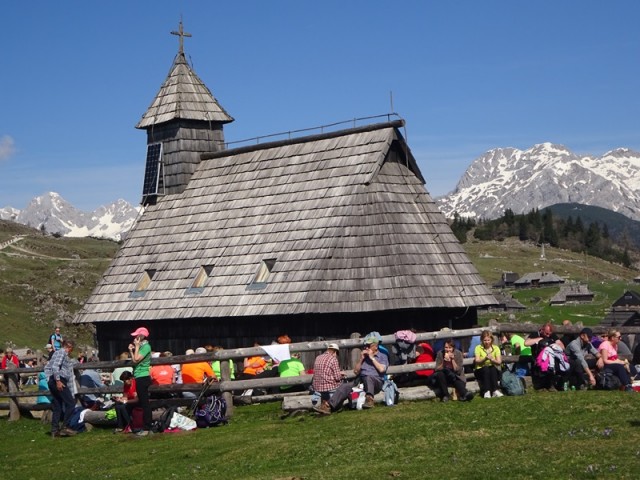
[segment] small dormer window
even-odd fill
[[[136,286],[135,290],[131,293],[130,297],[143,297],[146,291],[150,285],[157,271],[154,269],[148,269],[142,274]]]
[[[203,290],[207,280],[211,276],[214,266],[212,265],[204,265],[199,268],[198,272],[191,285],[187,290],[186,294],[200,294]]]
[[[261,289],[266,287],[268,280],[275,265],[277,259],[266,259],[261,262],[255,275],[252,281],[247,288],[252,289]]]

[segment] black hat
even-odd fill
[[[593,336],[593,331],[589,328],[583,328],[580,332],[581,336],[582,334],[586,334],[587,335],[589,339]]]

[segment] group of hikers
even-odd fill
[[[499,344],[491,331],[485,330],[478,336],[472,338],[465,354],[458,340],[447,339],[439,348],[423,341],[407,354],[407,331],[396,332],[395,354],[403,350],[406,356],[398,362],[435,363],[434,369],[424,369],[395,377],[398,386],[413,386],[423,384],[433,388],[442,403],[451,400],[450,387],[459,401],[471,401],[475,396],[466,388],[465,357],[473,359],[470,367],[478,384],[480,396],[485,399],[498,398],[505,394],[524,394],[524,376],[531,376],[534,389],[546,391],[571,390],[583,390],[594,388],[635,392],[633,382],[640,379],[640,343],[636,346],[632,359],[623,357],[632,355],[630,349],[624,344],[620,330],[612,329],[602,338],[594,334],[590,328],[582,328],[578,334],[566,334],[561,338],[555,334],[552,323],[546,323],[538,332],[527,337],[512,333],[501,333]],[[320,400],[313,409],[320,414],[327,415],[340,409],[353,390],[360,384],[365,396],[362,408],[371,408],[375,405],[374,396],[385,388],[388,379],[389,353],[380,344],[379,338],[373,333],[364,338],[364,347],[354,369],[357,379],[346,381],[337,363],[338,344],[331,344],[325,353],[315,359],[312,390],[319,393]],[[503,355],[516,355],[518,359],[509,366],[503,362]],[[511,387],[513,377],[517,386]]]
[[[478,384],[480,397],[486,399],[503,397],[504,393],[511,394],[507,376],[522,378],[529,375],[536,390],[581,390],[591,388],[619,389],[633,392],[640,355],[640,344],[630,362],[628,357],[631,352],[623,342],[619,331],[613,328],[603,339],[595,335],[586,327],[576,334],[555,335],[552,323],[547,323],[536,333],[526,337],[513,333],[503,333],[497,337],[489,330],[484,330],[463,348],[459,338],[442,337],[433,342],[416,342],[416,333],[410,330],[397,331],[390,351],[382,343],[382,336],[377,331],[366,335],[353,369],[354,378],[348,380],[340,364],[340,346],[336,343],[329,343],[325,352],[315,357],[312,368],[305,368],[299,354],[288,351],[291,339],[283,334],[271,345],[261,347],[267,355],[255,355],[244,359],[237,379],[254,379],[277,376],[288,377],[309,373],[313,374],[311,384],[283,385],[276,392],[308,391],[312,394],[313,410],[322,415],[328,415],[341,409],[346,401],[365,409],[375,407],[375,395],[383,390],[386,404],[391,405],[397,401],[399,387],[425,385],[431,388],[442,402],[454,400],[470,402],[476,395],[467,389],[467,373],[472,373]],[[171,352],[152,352],[148,328],[140,327],[131,333],[132,341],[119,360],[130,360],[130,365],[116,368],[105,383],[98,372],[90,368],[82,369],[79,382],[81,387],[103,387],[107,384],[122,385],[123,392],[110,397],[108,405],[103,405],[104,398],[92,394],[80,395],[81,408],[77,406],[74,372],[75,360],[70,357],[75,345],[73,341],[62,338],[58,330],[51,336],[51,351],[40,380],[40,389],[47,390],[52,409],[51,436],[74,436],[78,430],[72,425],[73,417],[81,409],[98,409],[107,407],[113,410],[117,423],[116,433],[130,432],[146,437],[152,430],[152,411],[149,388],[152,384],[159,385],[177,383],[202,384],[220,379],[220,361],[196,361],[173,365],[151,365],[151,359],[160,356],[172,356]],[[389,375],[389,365],[411,364],[432,364],[408,373]],[[10,362],[15,362],[15,354],[8,347],[2,358],[2,369]],[[194,351],[189,349],[186,354],[213,353],[217,347],[199,347]],[[503,360],[504,355],[517,355],[517,359],[507,365]],[[253,391],[234,392],[242,395],[268,393],[257,389]],[[132,429],[135,408],[139,412],[138,425]],[[194,399],[194,392],[184,391],[179,395]],[[235,370],[231,361],[231,379],[235,378]]]

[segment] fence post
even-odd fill
[[[227,406],[226,415],[230,419],[233,415],[234,406],[233,403],[233,392],[229,391],[221,392]],[[233,360],[222,360],[220,363],[220,374],[221,378],[220,380],[225,382],[231,380],[230,375],[230,366],[229,362]]]
[[[352,371],[355,365],[359,360],[361,355],[361,351],[359,347],[355,347],[350,350],[349,363],[348,367]],[[356,332],[350,335],[350,339],[357,339],[361,338],[361,334]]]
[[[9,421],[16,421],[20,419],[20,414],[18,398],[14,396],[9,398]],[[7,381],[9,393],[17,393],[19,389],[18,386],[19,378],[19,374],[4,374]]]

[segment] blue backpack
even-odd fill
[[[525,395],[525,390],[524,385],[522,379],[514,373],[509,370],[505,370],[502,374],[501,383],[502,389],[506,395],[510,396]]]

